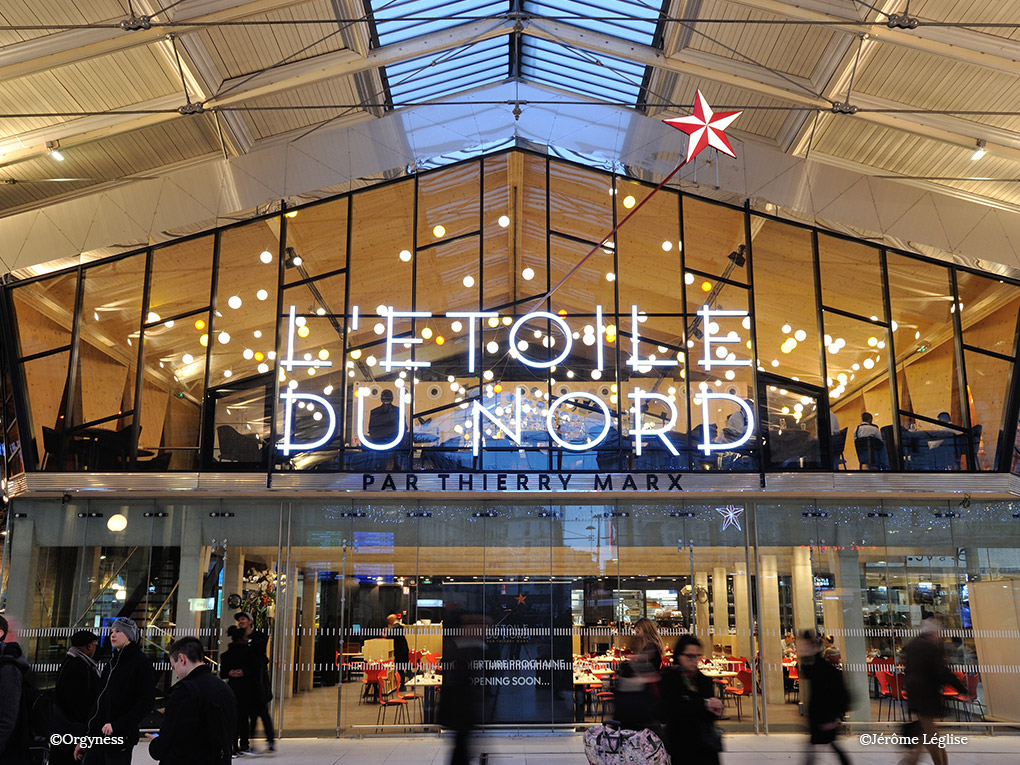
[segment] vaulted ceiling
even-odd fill
[[[661,5],[631,0],[266,0],[0,0],[0,218],[94,190],[295,140],[320,127],[367,122],[422,103],[485,100],[485,86],[508,81],[541,85],[558,96],[575,93],[579,113],[592,104],[619,104],[659,119],[689,113],[697,87],[716,108],[745,110],[731,133],[770,143],[784,152],[859,172],[918,183],[1015,212],[1020,210],[1020,32],[1014,0],[796,0],[667,0]],[[972,160],[980,140],[987,154]]]

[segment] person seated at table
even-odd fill
[[[380,394],[380,405],[374,408],[370,413],[368,427],[368,436],[374,444],[388,444],[394,440],[401,429],[400,414],[400,409],[393,404],[394,394],[390,389],[384,389]],[[403,441],[395,447],[393,468],[399,470],[406,469],[406,449],[408,434],[405,432]]]
[[[885,446],[880,429],[873,422],[873,415],[866,411],[861,414],[861,422],[854,431],[854,441],[858,454],[859,460],[862,460],[862,466],[868,469],[889,470],[889,463],[885,450]]]
[[[784,658],[796,658],[797,652],[796,640],[792,632],[787,631],[782,639],[782,654]]]
[[[834,635],[827,634],[822,637],[822,645],[821,656],[832,664],[841,664],[841,653],[834,643]]]
[[[730,414],[718,440],[719,443],[731,443],[736,441],[743,437],[747,432],[748,428],[748,420],[745,412],[742,407],[737,406],[736,410]],[[754,402],[750,399],[745,399],[745,403],[754,411]]]

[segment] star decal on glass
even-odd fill
[[[723,522],[721,530],[725,530],[731,525],[735,526],[738,530],[742,530],[740,525],[739,516],[744,512],[743,508],[739,508],[732,506],[727,506],[724,508],[716,508],[716,511],[722,516]]]
[[[685,117],[663,120],[667,124],[689,135],[686,163],[709,145],[731,156],[736,157],[723,131],[743,112],[742,111],[714,113],[699,89],[696,93],[696,98],[693,114]]]
[[[515,601],[516,600],[518,605],[522,605],[524,604],[526,600],[526,596],[521,594],[520,594],[515,597]]]

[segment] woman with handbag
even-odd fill
[[[703,656],[701,643],[692,635],[683,635],[678,640],[673,653],[673,664],[663,671],[660,683],[660,719],[665,726],[666,746],[673,762],[694,765],[718,765],[722,742],[721,731],[714,725],[722,710],[721,701],[715,697],[712,681],[698,670],[698,662]]]

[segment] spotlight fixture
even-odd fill
[[[286,254],[285,263],[286,268],[295,268],[301,266],[302,262],[302,258],[297,254],[293,247],[287,247],[285,251]]]
[[[57,161],[64,161],[65,157],[59,150],[59,142],[55,141],[47,141],[45,145],[50,156]]]
[[[746,246],[742,244],[728,255],[729,260],[731,260],[735,266],[739,268],[744,266],[746,261]]]
[[[986,145],[986,141],[982,139],[978,139],[976,143],[976,149],[970,157],[971,161],[976,161],[982,158],[987,152]]]

